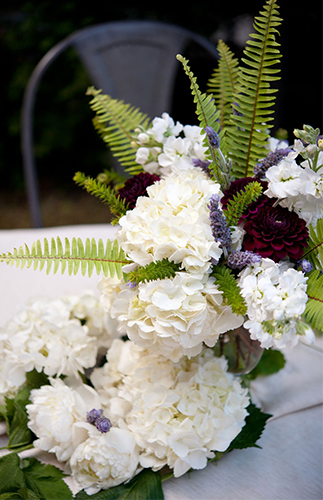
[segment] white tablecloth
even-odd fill
[[[278,374],[255,381],[253,387],[254,402],[272,415],[258,444],[262,449],[255,448],[243,450],[236,450],[225,456],[216,464],[212,463],[205,469],[177,479],[171,479],[162,484],[166,500],[323,500],[322,480],[323,474],[322,460],[323,448],[323,387],[322,340],[318,339],[315,349],[300,343],[294,349],[284,351],[287,362],[285,368]],[[76,293],[85,288],[95,290],[99,279],[95,273],[90,279],[79,274],[73,277],[59,273],[46,275],[45,271],[15,268],[0,263],[0,322],[2,326],[10,317],[28,298],[39,294],[50,297],[56,297],[63,294]],[[8,251],[25,243],[29,245],[37,239],[56,237],[89,237],[113,239],[115,228],[108,225],[81,225],[39,229],[0,230],[0,253]],[[48,460],[48,454],[35,450],[36,455],[43,460]],[[0,447],[5,441],[5,437],[1,436]]]

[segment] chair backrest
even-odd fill
[[[179,65],[176,54],[185,52],[186,45],[192,42],[203,48],[215,60],[219,58],[216,47],[204,37],[181,27],[153,21],[117,21],[97,25],[82,29],[75,32],[50,49],[40,61],[34,70],[28,82],[23,100],[21,130],[24,174],[30,213],[33,227],[42,227],[42,222],[37,174],[34,155],[33,136],[33,117],[35,98],[40,81],[47,69],[56,58],[69,47],[73,47],[84,65],[93,84],[105,93],[138,107],[152,118],[166,111],[170,112],[176,75]]]

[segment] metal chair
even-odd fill
[[[70,47],[74,48],[88,73],[93,84],[105,93],[138,107],[150,117],[158,116],[165,111],[170,112],[176,74],[179,68],[179,63],[176,58],[177,53],[184,53],[186,45],[192,42],[203,48],[216,61],[218,54],[215,45],[202,36],[184,28],[159,22],[143,21],[117,21],[97,25],[76,31],[49,50],[35,68],[27,84],[22,107],[21,130],[23,164],[28,203],[33,227],[42,227],[41,209],[33,142],[33,121],[34,105],[38,87],[43,76],[47,69],[60,54]]]

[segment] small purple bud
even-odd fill
[[[95,424],[96,420],[102,416],[102,409],[96,410],[98,409],[93,409],[87,413],[87,422],[91,424]]]
[[[126,284],[129,288],[129,289],[134,290],[132,289],[136,288],[137,284],[137,282],[133,282],[129,280],[128,280]]]
[[[206,134],[210,145],[212,148],[217,149],[220,147],[220,140],[219,135],[215,132],[213,128],[209,126],[205,127]]]
[[[254,264],[260,262],[261,258],[261,256],[255,253],[248,251],[234,251],[229,255],[228,260],[228,267],[232,269],[237,269],[242,270],[245,266]]]
[[[95,425],[98,430],[102,433],[105,433],[109,431],[112,426],[111,422],[110,421],[107,417],[101,416],[103,417],[99,417],[95,422]]]
[[[313,267],[311,263],[308,260],[304,259],[301,262],[301,268],[303,273],[307,273],[311,271]]]
[[[198,159],[199,158],[193,158],[192,161],[193,165],[196,167],[202,168],[200,169],[209,176],[212,177],[209,167],[211,163],[211,161]]]

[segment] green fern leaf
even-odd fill
[[[315,269],[323,271],[323,218],[317,220],[315,229],[311,223],[309,226],[309,241],[308,246],[302,257],[307,259],[311,262]]]
[[[228,203],[226,208],[224,211],[228,227],[237,225],[242,215],[249,204],[257,200],[257,199],[262,193],[262,187],[259,182],[255,181],[250,183],[246,185],[244,189],[240,191],[235,195],[232,198]]]
[[[122,100],[114,99],[108,95],[101,94],[101,90],[97,90],[91,86],[87,91],[87,95],[94,96],[90,103],[91,108],[96,114],[93,121],[96,129],[113,154],[128,172],[137,172],[142,171],[142,167],[135,162],[137,148],[133,147],[132,143],[134,130],[139,127],[148,128],[151,121],[149,117],[133,106],[125,103]]]
[[[224,135],[221,138],[221,149],[224,154],[226,154],[226,140],[227,128],[231,125],[232,104],[238,79],[238,60],[226,44],[221,39],[218,43],[217,47],[220,57],[218,66],[215,70],[208,82],[208,90],[214,97],[218,109],[220,113],[220,125]]]
[[[97,197],[104,203],[109,205],[111,213],[115,216],[111,222],[114,226],[125,213],[126,213],[128,205],[126,204],[124,199],[119,198],[117,193],[114,189],[107,186],[96,180],[91,178],[80,172],[76,172],[73,179],[77,185],[81,186],[89,193]]]
[[[233,312],[239,315],[245,315],[247,311],[247,307],[243,298],[240,292],[240,289],[234,276],[234,275],[230,269],[223,265],[218,265],[214,267],[211,275],[215,278],[215,283],[222,292],[224,297],[227,301],[228,305],[230,305]]]
[[[308,298],[304,315],[305,321],[313,327],[323,332],[323,274],[318,270],[314,270],[309,273],[307,285],[307,292]]]
[[[235,177],[242,177],[253,176],[253,169],[259,159],[266,156],[268,152],[266,146],[269,135],[267,130],[273,125],[269,123],[273,120],[274,110],[271,109],[275,102],[275,93],[277,89],[271,88],[271,83],[279,79],[277,64],[281,56],[278,43],[276,42],[277,28],[281,22],[277,8],[276,0],[268,0],[258,17],[255,17],[254,27],[255,31],[247,42],[242,61],[246,66],[240,66],[233,106],[235,110],[231,118],[231,125],[228,129],[228,137],[227,142],[229,154],[233,161],[232,172]]]
[[[143,267],[139,267],[135,270],[128,273],[127,276],[127,280],[136,285],[142,282],[154,281],[157,280],[174,277],[176,272],[180,270],[180,264],[177,264],[165,258],[161,260],[156,262],[152,262],[147,265]]]
[[[201,129],[203,130],[207,127],[211,127],[217,134],[219,131],[220,125],[219,121],[220,113],[217,109],[213,98],[210,94],[202,93],[199,88],[196,78],[189,67],[188,62],[182,55],[178,54],[177,59],[182,63],[185,73],[189,77],[191,85],[191,91],[196,108],[196,112]],[[209,158],[212,162],[208,169],[213,173],[215,180],[222,184],[224,180],[221,174],[221,172],[218,166],[219,160],[218,160],[216,151],[210,146],[206,137],[204,143],[209,149]]]
[[[83,276],[87,273],[90,277],[95,269],[97,274],[103,273],[105,277],[109,275],[113,277],[116,275],[121,279],[123,275],[122,269],[124,265],[128,264],[132,261],[127,260],[124,252],[119,246],[117,240],[111,241],[107,240],[105,247],[101,238],[96,244],[95,238],[91,240],[87,238],[84,245],[80,238],[73,238],[72,243],[65,237],[65,247],[58,236],[56,239],[52,238],[50,244],[45,237],[43,249],[40,240],[38,240],[32,244],[31,249],[26,245],[7,253],[0,254],[0,262],[4,262],[11,266],[15,265],[23,269],[24,267],[42,270],[46,267],[46,273],[49,274],[51,269],[55,275],[60,266],[62,275],[67,270],[69,275],[76,274],[80,269]]]

